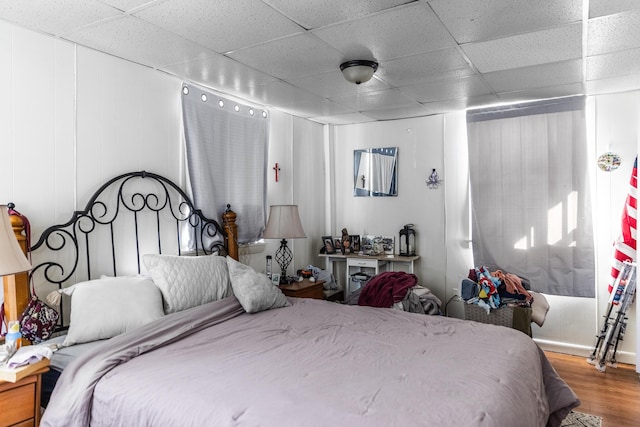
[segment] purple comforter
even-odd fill
[[[110,340],[80,357],[65,369],[42,420],[42,426],[236,426],[422,426],[555,426],[580,401],[557,375],[535,343],[521,332],[502,327],[435,316],[427,316],[386,309],[343,305],[310,299],[291,299],[293,306],[254,314],[245,314],[234,297],[177,313]]]

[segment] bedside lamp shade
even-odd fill
[[[263,234],[264,239],[306,238],[306,236],[300,221],[297,205],[272,205],[270,208],[269,218]]]
[[[0,276],[11,275],[27,271],[31,269],[30,263],[22,251],[14,234],[8,213],[8,209],[6,205],[0,205]]]
[[[275,258],[281,268],[281,274],[280,279],[281,283],[287,282],[286,275],[286,270],[293,258],[291,251],[288,247],[286,239],[297,238],[306,238],[300,219],[297,205],[272,205],[270,208],[269,218],[263,234],[263,239],[282,239],[280,248],[276,251]]]

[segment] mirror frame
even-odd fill
[[[354,151],[353,186],[353,195],[356,197],[396,197],[398,193],[398,147],[384,147],[382,148],[358,149]],[[366,171],[367,165],[361,166],[362,156],[378,155],[394,158],[390,175],[391,179],[388,185],[388,191],[384,192],[379,189],[372,189],[366,185],[366,174],[359,173],[364,167]],[[359,180],[363,180],[363,185],[359,185]],[[377,181],[379,182],[382,178]]]

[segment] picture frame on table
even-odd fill
[[[360,247],[360,235],[350,235],[351,245],[351,247],[354,253],[356,253],[360,252],[361,248]]]
[[[394,242],[394,238],[390,236],[372,235],[366,235],[361,237],[361,249],[365,255],[380,255],[384,254],[389,255],[393,255],[395,247]]]
[[[334,240],[332,236],[322,236],[323,245],[324,247],[325,253],[330,254],[335,254],[336,252],[336,248],[334,242]]]
[[[334,245],[336,252],[337,253],[344,254],[344,250],[341,237],[334,237]]]
[[[279,286],[280,282],[280,274],[278,273],[272,273],[271,277],[271,281],[274,286]]]

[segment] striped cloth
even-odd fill
[[[614,243],[614,258],[611,270],[611,275],[608,286],[609,293],[612,292],[616,280],[626,260],[635,261],[636,257],[636,236],[637,196],[637,158],[636,156],[630,181],[629,191],[623,211],[621,225],[622,233]]]

